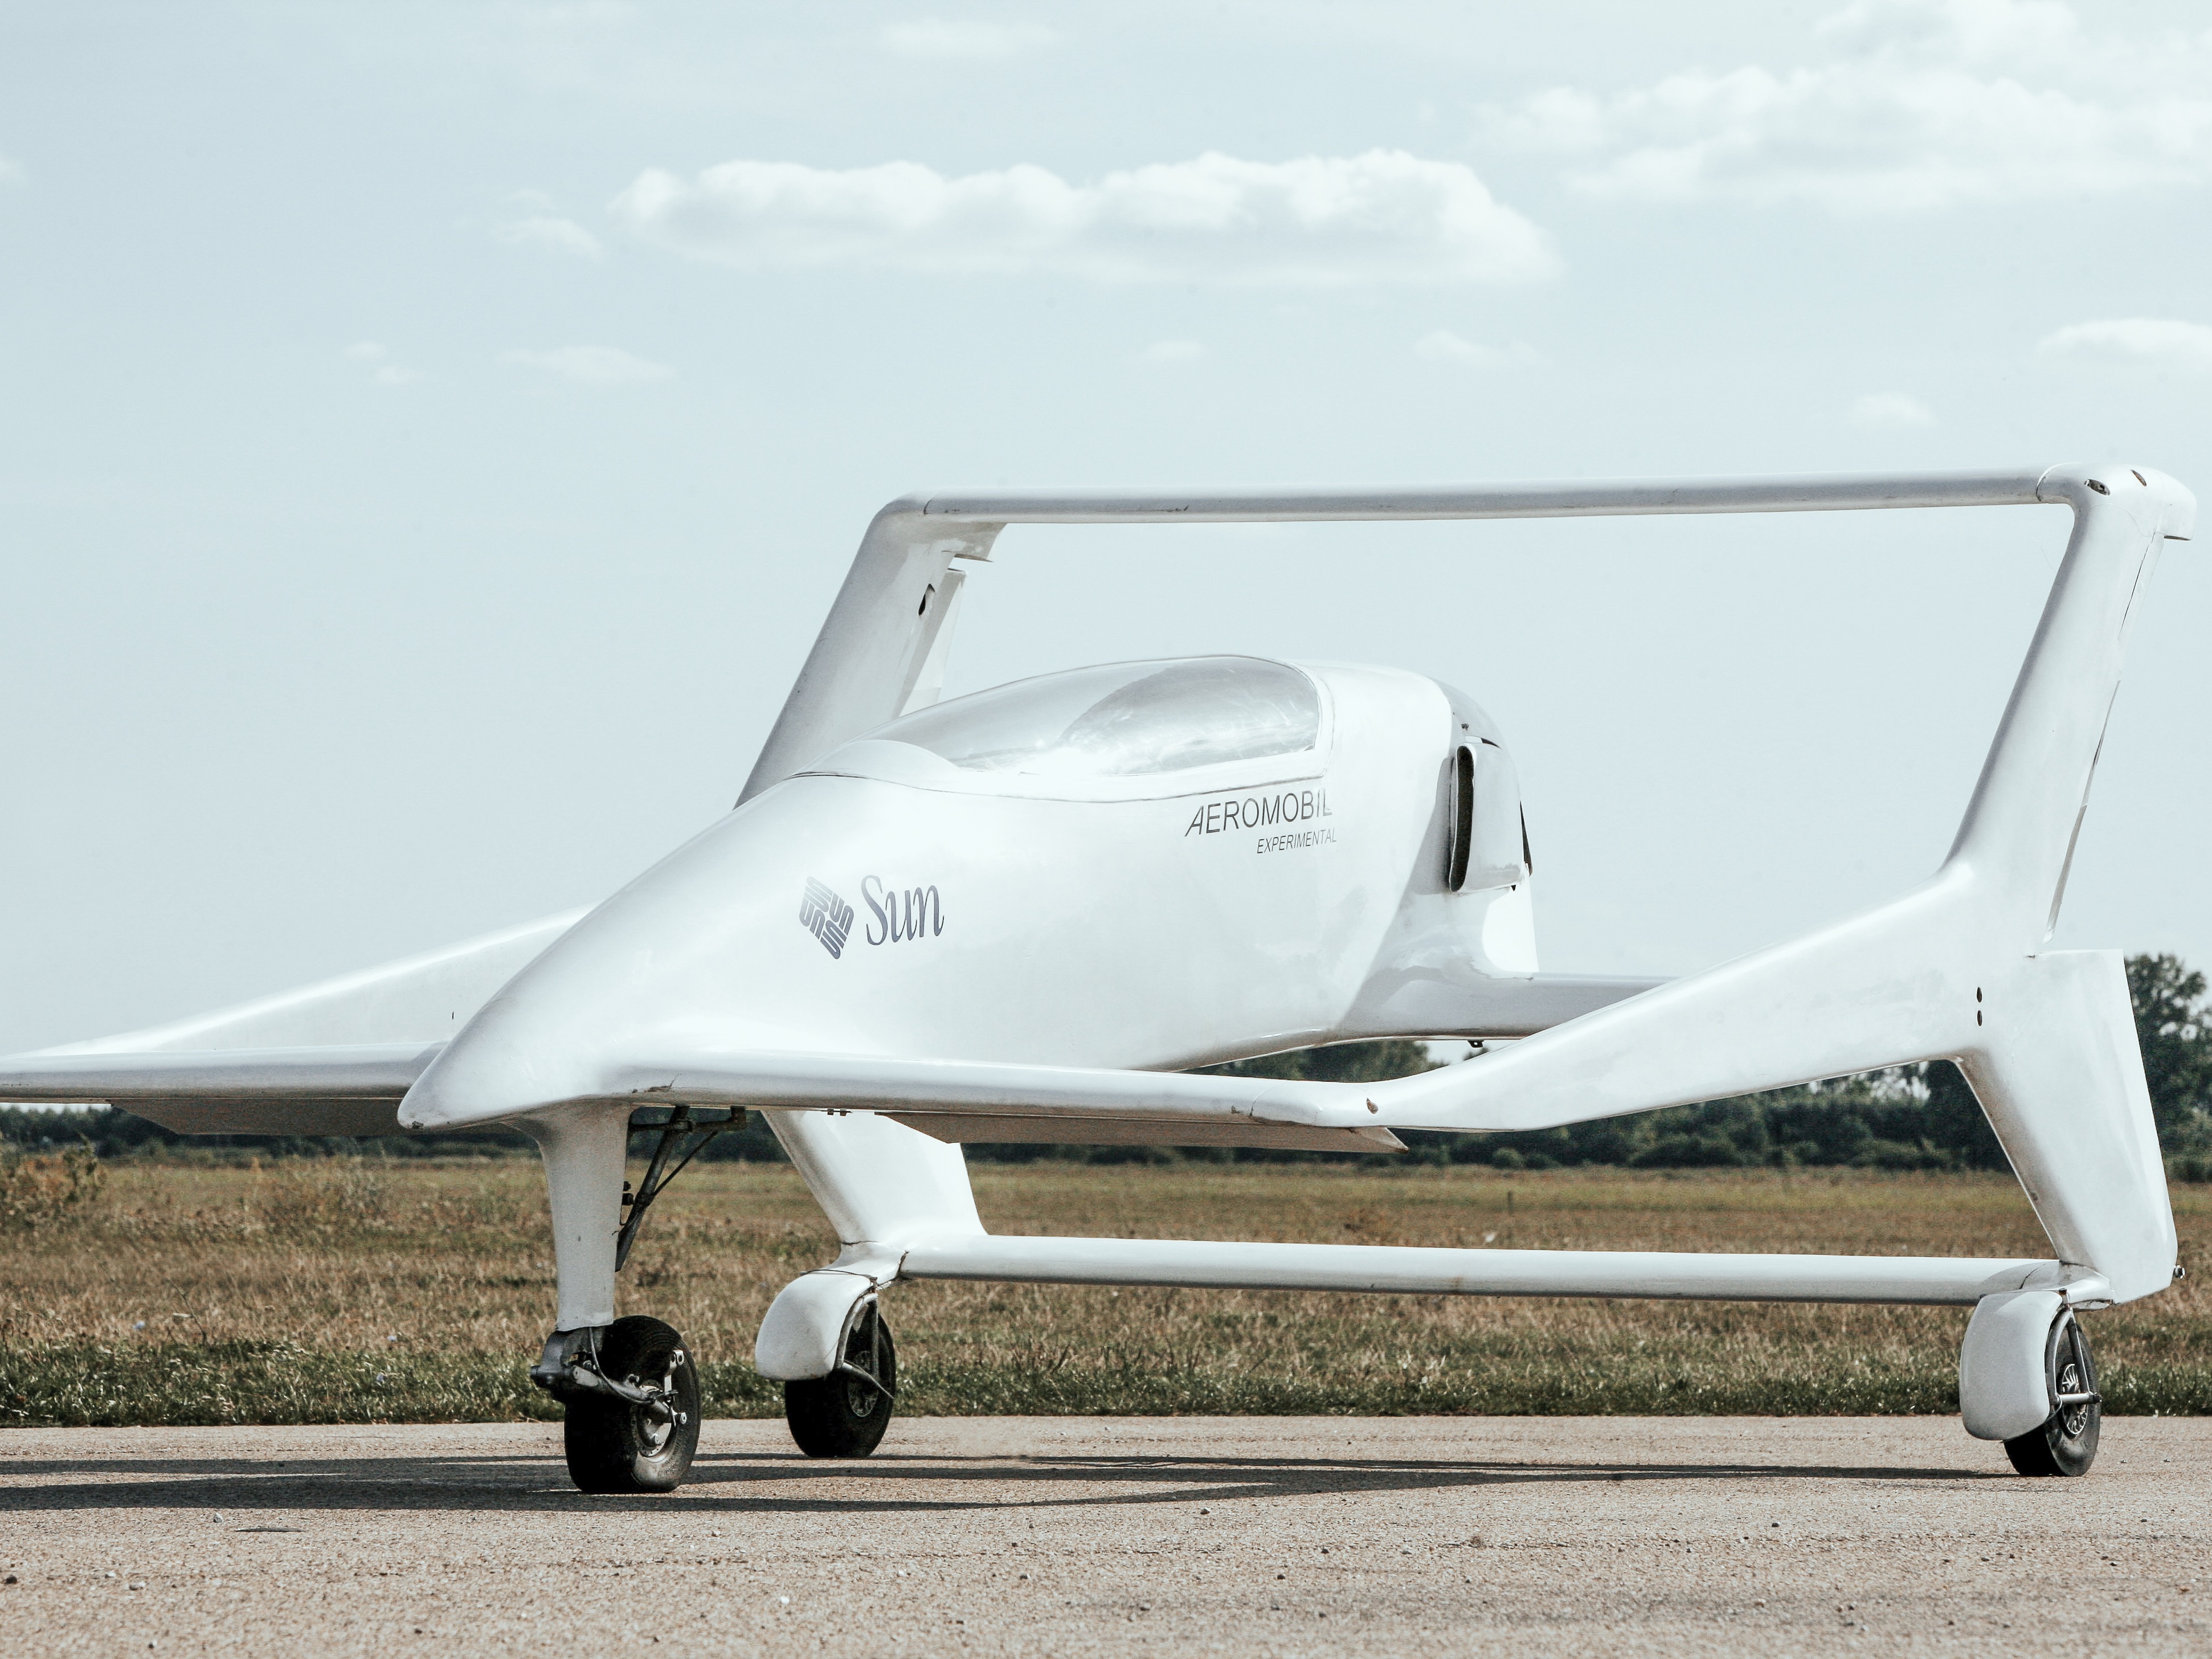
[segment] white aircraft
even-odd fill
[[[557,1316],[532,1378],[565,1404],[568,1467],[587,1492],[667,1491],[684,1477],[699,1434],[698,1380],[683,1338],[656,1319],[616,1316],[615,1277],[647,1206],[715,1121],[762,1110],[843,1242],[837,1259],[787,1285],[765,1316],[755,1352],[806,1453],[860,1456],[878,1443],[897,1395],[895,1351],[878,1297],[898,1279],[949,1279],[1436,1292],[1945,1304],[1973,1308],[1960,1361],[1964,1424],[2029,1474],[2081,1474],[2095,1455],[2100,1403],[2078,1311],[2150,1295],[2178,1275],[2175,1233],[2119,955],[2047,951],[2136,600],[2164,542],[2190,534],[2194,497],[2164,475],[2101,465],[1986,474],[1175,494],[956,492],[902,497],[878,514],[735,810],[597,908],[176,1024],[0,1060],[0,1098],[120,1103],[177,1132],[369,1134],[507,1123],[541,1146],[557,1249]],[[2008,503],[2068,508],[2071,541],[1955,843],[1935,875],[1899,898],[1833,926],[1671,983],[1552,976],[1536,971],[1529,854],[1512,762],[1493,723],[1460,692],[1407,672],[1221,656],[1079,668],[939,702],[963,574],[1010,524],[1418,520],[1929,507]],[[1963,1067],[2050,1237],[2048,1260],[1580,1252],[990,1236],[977,1218],[960,1144],[969,1139],[1395,1149],[1398,1130],[1529,1130],[1939,1058]],[[1525,1039],[1428,1074],[1364,1085],[1188,1075],[1183,1068],[1304,1045],[1385,1036]],[[660,1146],[634,1194],[623,1177],[633,1123],[659,1124]]]

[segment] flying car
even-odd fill
[[[1499,1295],[1737,1298],[1970,1306],[1959,1366],[1963,1424],[2028,1474],[2081,1474],[2095,1455],[2101,1407],[2081,1312],[2151,1295],[2179,1276],[2174,1226],[2119,954],[2049,950],[2135,610],[2164,544],[2190,535],[2194,497],[2156,471],[2104,464],[1984,473],[1184,493],[947,491],[900,497],[878,514],[734,810],[595,908],[179,1023],[0,1060],[0,1097],[118,1103],[181,1133],[386,1134],[513,1125],[541,1147],[556,1249],[557,1309],[532,1381],[565,1404],[568,1468],[587,1492],[668,1491],[684,1478],[700,1432],[696,1362],[680,1334],[649,1316],[617,1316],[616,1278],[655,1198],[717,1125],[762,1113],[835,1229],[842,1250],[774,1299],[754,1352],[805,1453],[864,1456],[879,1443],[899,1392],[884,1295],[899,1281],[941,1279]],[[963,585],[1010,525],[1514,518],[1930,508],[2005,504],[2063,509],[2072,526],[2063,560],[1953,848],[1929,879],[1863,915],[1667,982],[1547,974],[1537,966],[1531,845],[1505,734],[1461,690],[1407,671],[1218,655],[1076,667],[957,698],[940,697]],[[962,1145],[1020,1141],[1392,1151],[1404,1131],[1532,1130],[1944,1058],[1969,1080],[2050,1241],[2045,1258],[1594,1252],[994,1236],[978,1219]],[[1470,1039],[1478,1057],[1395,1082],[1328,1084],[1193,1073],[1194,1067],[1295,1048],[1383,1036]],[[624,1179],[632,1133],[658,1132],[636,1187]]]

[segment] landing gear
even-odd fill
[[[561,1297],[555,1328],[530,1380],[566,1407],[565,1441],[571,1479],[590,1493],[638,1493],[679,1487],[699,1444],[699,1372],[684,1338],[656,1318],[615,1318],[615,1279],[653,1203],[714,1134],[746,1121],[742,1111],[665,1105],[634,1115],[581,1103],[536,1114],[524,1123],[545,1159],[546,1194],[553,1208],[553,1260]],[[659,1139],[637,1191],[622,1178],[633,1128],[659,1130]]]
[[[623,1178],[633,1118],[586,1105],[546,1111],[526,1123],[544,1155],[555,1242],[558,1299],[556,1327],[530,1375],[532,1382],[565,1407],[564,1443],[569,1473],[581,1492],[608,1494],[669,1492],[682,1483],[696,1452],[700,1430],[700,1387],[695,1364],[681,1335],[665,1322],[642,1316],[615,1319],[615,1274],[629,1255],[645,1214],[671,1180],[717,1132],[743,1120],[743,1113],[722,1109],[699,1114],[684,1104],[637,1115],[636,1125],[661,1131],[641,1187],[634,1194]]]
[[[2029,1476],[2077,1476],[2087,1473],[2097,1451],[2102,1408],[2087,1338],[2071,1311],[2063,1311],[2051,1326],[2046,1346],[2045,1367],[2054,1410],[2043,1425],[2003,1443],[2008,1458],[2019,1474]]]
[[[583,1338],[565,1358],[565,1385],[556,1392],[565,1402],[564,1445],[568,1469],[578,1489],[587,1493],[640,1493],[672,1491],[684,1480],[696,1451],[700,1431],[700,1390],[696,1368],[680,1335],[666,1323],[646,1316],[629,1316],[597,1331],[571,1334]]]
[[[893,1413],[896,1387],[896,1359],[893,1339],[872,1295],[860,1304],[847,1333],[840,1366],[827,1377],[785,1382],[786,1416],[795,1443],[806,1456],[824,1458],[860,1458],[872,1453],[882,1440]]]

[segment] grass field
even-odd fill
[[[450,1163],[289,1162],[262,1169],[130,1164],[112,1170],[103,1197],[66,1222],[1,1233],[0,1423],[60,1425],[475,1420],[558,1414],[524,1377],[550,1321],[554,1270],[535,1160]],[[1953,1410],[1963,1310],[927,1284],[896,1287],[885,1300],[902,1354],[902,1410],[919,1413],[1932,1413]],[[2006,1255],[2048,1249],[2009,1177],[1853,1171],[1667,1174],[1248,1165],[1042,1165],[979,1167],[978,1201],[994,1231],[1522,1247]],[[834,1242],[797,1176],[786,1165],[695,1165],[656,1210],[622,1284],[624,1306],[675,1323],[700,1357],[714,1415],[777,1413],[781,1397],[749,1364],[757,1322],[777,1288],[834,1254]],[[2198,1256],[2212,1225],[2212,1191],[2175,1188],[2188,1280],[2149,1301],[2087,1316],[2112,1412],[2212,1413],[2212,1304]]]

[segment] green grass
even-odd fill
[[[123,1165],[95,1201],[48,1225],[0,1235],[8,1298],[0,1307],[0,1423],[53,1425],[428,1422],[557,1418],[525,1376],[550,1316],[553,1269],[535,1165],[514,1160],[452,1164],[289,1164],[266,1169]],[[885,1302],[902,1346],[902,1411],[912,1413],[1866,1413],[1952,1412],[1963,1310],[938,1284],[897,1286]],[[2015,1184],[1993,1176],[1741,1171],[1680,1175],[1190,1165],[978,1169],[978,1199],[994,1231],[1534,1247],[2008,1254],[2045,1249]],[[781,1285],[835,1253],[826,1228],[788,1167],[715,1165],[688,1174],[653,1220],[623,1283],[623,1309],[669,1318],[699,1356],[711,1415],[776,1415],[781,1396],[748,1363],[759,1316]],[[2088,1316],[2111,1412],[2212,1414],[2212,1304],[2200,1275],[2149,1301]],[[2181,1187],[2174,1194],[2190,1266],[2212,1215],[2212,1194]]]

